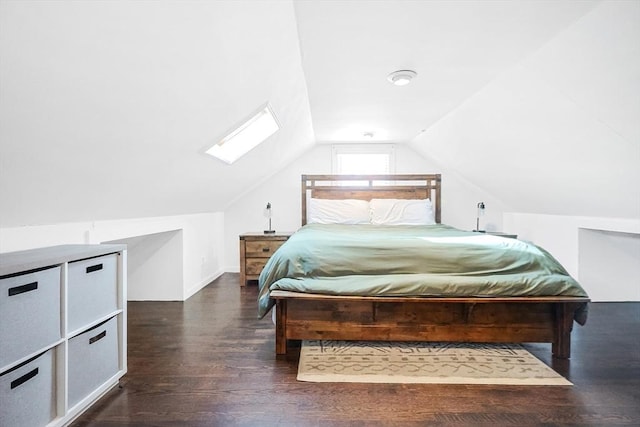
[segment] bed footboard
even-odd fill
[[[278,291],[273,291],[272,296],[276,301],[276,354],[287,354],[287,340],[311,340],[326,339],[335,340],[479,342],[510,343],[534,342],[551,343],[553,356],[557,358],[569,358],[571,353],[571,334],[575,312],[588,302],[588,298],[560,297],[463,298],[418,298],[335,296]]]

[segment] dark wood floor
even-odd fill
[[[570,361],[551,361],[549,345],[531,344],[526,348],[574,382],[574,387],[452,385],[321,383],[296,382],[297,354],[281,360],[274,357],[274,327],[269,318],[258,320],[256,316],[257,286],[238,287],[239,274],[226,274],[185,302],[129,302],[129,373],[121,380],[121,388],[114,389],[73,424],[77,426],[260,426],[481,425],[505,426],[548,425],[640,425],[640,303],[595,303],[591,305],[589,321],[585,327],[574,326],[573,356]]]

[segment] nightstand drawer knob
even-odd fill
[[[269,252],[270,250],[270,248],[266,247],[264,248],[262,248],[262,252]]]

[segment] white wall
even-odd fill
[[[508,212],[504,214],[504,223],[506,228],[515,233],[522,239],[531,241],[552,253],[571,275],[581,283],[594,301],[622,301],[637,300],[640,283],[640,276],[637,270],[631,268],[619,273],[624,277],[617,276],[616,283],[600,283],[588,280],[582,283],[580,273],[586,271],[580,265],[582,255],[583,262],[587,262],[580,250],[580,230],[594,230],[634,235],[640,239],[640,219],[631,219],[600,217],[586,217],[521,213]],[[616,253],[605,250],[604,244],[598,252],[602,264],[616,264]],[[590,254],[593,255],[593,248],[589,248]]]
[[[139,266],[146,262],[151,263],[147,271],[154,273],[140,278],[134,278],[134,283],[139,283],[136,298],[143,299],[160,299],[183,300],[189,297],[223,273],[224,257],[223,245],[224,231],[224,213],[201,214],[106,221],[84,222],[50,225],[4,228],[0,228],[0,253],[63,244],[94,244],[117,241],[134,243],[133,252],[134,267]],[[164,236],[171,236],[169,245],[170,249],[153,262],[154,247],[167,249],[164,243],[157,243]],[[158,282],[154,279],[162,276],[178,279]],[[148,256],[136,258],[137,251],[147,252]],[[167,262],[167,252],[178,259]],[[152,246],[134,247],[143,244]],[[139,289],[144,285],[149,289]],[[133,268],[134,275],[138,269]]]
[[[581,284],[587,289],[592,299],[599,301],[640,301],[640,239],[640,234],[615,232],[580,228],[579,233],[579,276]]]
[[[182,287],[177,285],[182,283],[183,269],[182,263],[183,245],[183,239],[182,230],[176,230],[147,235],[115,240],[107,243],[119,243],[126,244],[128,253],[127,260],[127,301],[154,300],[183,300]]]
[[[267,225],[262,211],[268,201],[273,205],[273,227],[278,231],[295,231],[301,226],[301,174],[328,174],[332,173],[331,162],[332,156],[330,144],[319,144],[263,183],[238,197],[225,212],[225,271],[239,271],[239,240],[238,235],[244,232],[264,230]],[[405,144],[396,144],[395,148],[396,168],[395,173],[442,173],[442,222],[463,229],[473,229],[476,224],[476,206],[478,201],[484,201],[487,206],[486,215],[482,220],[487,230],[500,230],[502,226],[502,212],[508,209],[501,202],[464,179],[454,171],[441,166],[417,152]]]

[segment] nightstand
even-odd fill
[[[263,268],[270,257],[294,232],[278,232],[270,234],[266,234],[262,232],[249,232],[240,235],[240,286],[245,286],[247,281],[252,280],[257,280]]]
[[[512,238],[517,239],[517,234],[513,234],[495,231],[487,231],[486,234],[498,236],[508,238]]]

